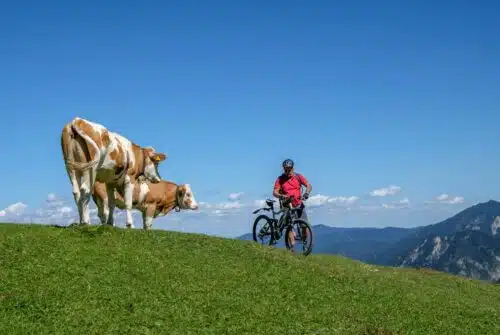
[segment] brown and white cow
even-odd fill
[[[133,195],[133,208],[138,210],[142,213],[143,221],[143,228],[147,230],[151,229],[153,219],[159,217],[166,215],[172,210],[175,209],[179,211],[183,209],[197,210],[199,208],[189,184],[184,184],[178,185],[169,181],[162,180],[158,183],[140,182],[134,184]],[[108,203],[108,197],[105,184],[96,182],[93,189],[92,197],[98,209],[98,214],[102,223],[106,222],[106,218],[110,210]],[[123,197],[119,193],[115,191],[116,206],[120,209],[126,208]]]
[[[72,192],[79,211],[80,224],[90,224],[89,206],[91,194],[96,181],[104,183],[109,198],[108,205],[110,211],[103,221],[114,226],[113,213],[115,206],[115,189],[124,195],[124,199],[126,214],[126,226],[133,229],[132,208],[132,196],[134,184],[139,176],[153,183],[158,183],[161,179],[158,170],[158,164],[168,158],[165,154],[155,152],[153,147],[141,147],[118,133],[110,131],[101,124],[89,121],[76,116],[72,121],[64,125],[61,136],[61,145],[66,168],[72,185]]]

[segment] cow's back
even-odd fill
[[[133,194],[133,204],[134,208],[139,209],[145,208],[149,205],[154,205],[162,207],[167,203],[169,199],[174,199],[177,185],[175,183],[168,181],[162,180],[157,183],[146,183],[144,182],[135,184]]]

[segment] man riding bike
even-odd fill
[[[304,204],[301,199],[307,200],[312,189],[311,185],[305,177],[294,170],[294,163],[292,159],[287,159],[282,162],[284,173],[277,178],[274,185],[273,195],[277,198],[283,200],[290,197],[292,206],[298,208],[297,212],[298,218],[308,221],[308,219]],[[295,245],[295,239],[294,232],[290,231],[289,239],[293,250]],[[302,185],[307,187],[305,193],[301,196],[301,187]],[[304,228],[303,233],[304,238],[307,238],[307,230]]]

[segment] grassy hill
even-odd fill
[[[92,333],[177,334],[472,334],[500,334],[500,286],[431,271],[377,267],[340,257],[323,255],[297,256],[283,250],[260,246],[252,242],[173,232],[113,229],[105,227],[77,228],[64,229],[39,225],[0,224],[0,334],[88,334]]]

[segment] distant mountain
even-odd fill
[[[376,251],[365,261],[369,263],[392,266],[411,267],[426,267],[441,271],[478,279],[493,281],[500,280],[500,203],[491,199],[490,201],[474,205],[443,221],[435,224],[420,227],[398,241]]]
[[[492,236],[496,236],[497,230],[500,226],[500,221],[495,218],[500,215],[500,202],[492,200],[486,202],[480,203],[465,209],[457,214],[439,223],[419,227],[413,230],[406,236],[395,243],[389,245],[385,248],[379,250],[365,261],[376,264],[394,266],[402,265],[405,258],[427,239],[437,236],[443,237],[452,235],[458,232],[466,231],[471,232],[480,232]]]
[[[323,225],[313,226],[315,241],[313,253],[339,254],[368,263],[391,266],[410,267],[425,267],[473,278],[495,281],[500,281],[500,202],[492,200],[474,205],[439,223],[409,229],[392,227],[382,228],[340,228]],[[252,240],[252,233],[243,235],[238,239]],[[277,247],[283,247],[281,240]]]
[[[480,231],[470,230],[468,231],[462,231],[449,235],[442,236],[432,235],[427,236],[421,243],[404,258],[400,265],[407,267],[425,267],[473,278],[492,281],[496,281],[500,279],[500,235],[491,235]]]

